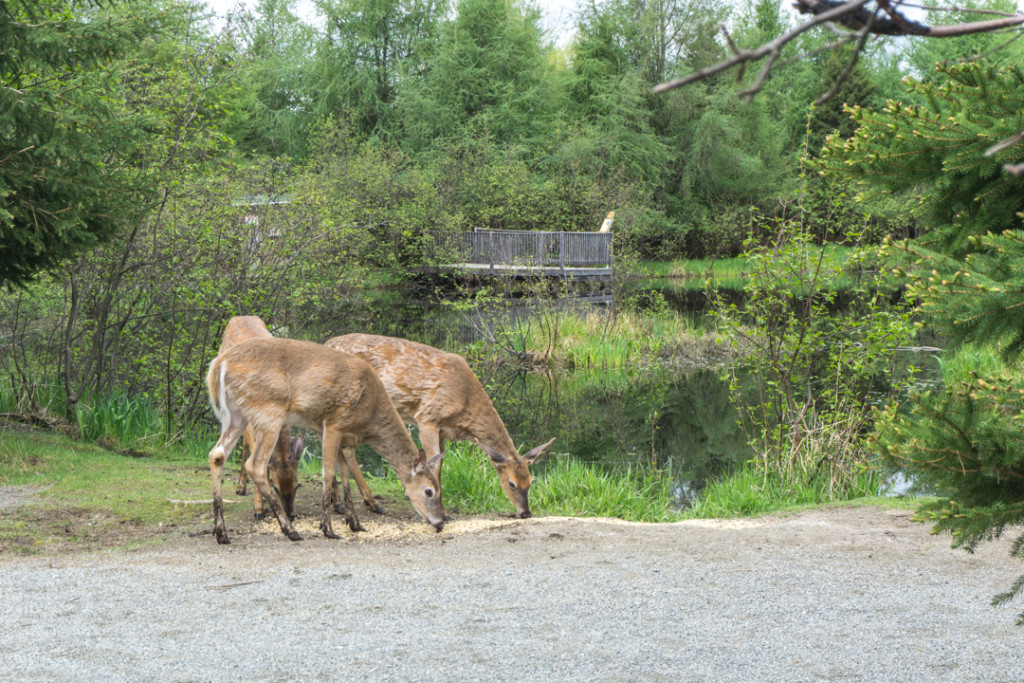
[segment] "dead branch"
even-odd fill
[[[661,93],[708,78],[733,67],[768,58],[754,85],[738,94],[749,98],[760,90],[771,68],[778,64],[778,57],[784,47],[795,38],[819,25],[833,23],[855,32],[859,40],[858,51],[864,44],[866,35],[895,36],[916,36],[933,38],[954,37],[995,31],[1024,25],[1024,13],[1003,16],[999,18],[948,25],[932,26],[908,19],[896,8],[906,6],[897,0],[851,0],[844,2],[837,0],[795,0],[794,6],[800,13],[813,15],[813,18],[753,50],[737,47],[723,27],[728,46],[733,53],[732,57],[679,78],[655,85],[651,92]],[[958,11],[958,8],[933,7],[938,11]],[[868,2],[874,2],[875,8],[867,8]]]
[[[168,502],[177,505],[179,504],[184,505],[209,505],[213,503],[213,499],[197,500],[188,500],[168,499],[164,499]],[[239,501],[224,499],[222,503],[236,503]]]

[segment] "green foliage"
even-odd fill
[[[922,516],[935,522],[935,530],[952,532],[955,544],[972,550],[981,540],[1000,535],[1006,527],[1024,522],[1024,465],[1021,440],[1024,389],[1016,363],[1024,347],[1020,269],[1024,259],[1020,212],[1024,207],[1021,179],[1003,172],[1003,164],[1020,161],[1021,147],[1010,144],[986,158],[985,153],[995,143],[1013,137],[1023,128],[1021,90],[1024,73],[1017,66],[1001,68],[982,63],[938,66],[936,76],[946,82],[912,84],[926,105],[891,105],[883,112],[857,112],[864,124],[854,139],[844,143],[833,139],[825,166],[831,174],[858,177],[876,191],[921,187],[921,215],[935,233],[925,246],[906,242],[899,248],[918,261],[898,272],[909,280],[911,294],[919,299],[924,320],[957,342],[970,345],[960,355],[975,362],[956,361],[948,365],[945,391],[917,393],[907,415],[891,407],[882,412],[875,438],[886,464],[909,471],[919,485],[935,491],[940,499],[921,508]],[[1006,365],[995,365],[978,351],[998,346]],[[1024,584],[1020,581],[995,599],[1001,603],[1017,595]],[[1021,558],[1022,535],[1011,552]]]
[[[680,518],[673,495],[671,478],[663,472],[633,472],[607,473],[594,464],[587,464],[572,458],[560,458],[544,469],[543,475],[535,479],[530,491],[531,506],[536,514],[609,517],[633,521],[657,522],[674,521]]]
[[[962,256],[968,248],[968,237],[1020,227],[1019,213],[1024,207],[1023,179],[1007,179],[1001,166],[1020,157],[1014,146],[986,157],[985,150],[1024,129],[1024,71],[1019,67],[996,68],[983,62],[940,66],[938,72],[948,80],[941,84],[909,80],[910,85],[927,103],[905,105],[892,101],[880,112],[858,108],[852,112],[860,127],[851,139],[830,138],[822,158],[821,169],[836,176],[857,179],[866,185],[867,193],[912,192],[920,197],[917,211],[930,225],[940,249],[955,256]]]
[[[867,470],[854,472],[849,488],[841,492],[830,486],[827,477],[792,476],[780,471],[765,472],[754,463],[748,462],[737,471],[727,476],[713,480],[702,489],[692,507],[687,513],[687,517],[708,518],[753,517],[797,506],[814,506],[866,496],[874,495],[878,487],[878,476]]]
[[[1010,65],[1021,62],[1024,52],[1020,41],[1012,37],[1008,39],[1005,32],[980,32],[962,36],[944,38],[940,40],[911,40],[905,50],[905,58],[911,74],[923,81],[943,81],[942,68],[956,63],[984,59],[997,64]],[[983,14],[984,12],[1001,13],[1012,15],[1020,12],[1016,0],[968,0],[955,6],[957,11],[949,11],[945,8],[927,12],[924,22],[933,26],[951,25],[994,18]],[[983,13],[972,12],[973,8]]]
[[[41,0],[31,3],[3,0],[0,9],[0,121],[0,284],[9,286],[29,282],[40,270],[49,268],[91,246],[110,239],[119,227],[120,204],[138,202],[150,187],[143,178],[133,178],[123,164],[144,121],[134,113],[121,108],[110,94],[126,74],[122,60],[149,31],[147,24],[157,18],[146,13],[117,15],[88,0]]]
[[[429,149],[439,140],[472,137],[489,137],[504,145],[533,139],[544,130],[554,111],[554,105],[549,63],[542,47],[538,11],[528,6],[503,0],[461,0],[456,8],[456,19],[443,27],[428,69],[417,80],[405,80],[397,100],[406,149],[417,151]]]
[[[771,236],[762,243],[751,237],[745,256],[750,268],[745,307],[719,302],[715,311],[758,388],[757,401],[738,403],[742,422],[758,459],[756,465],[766,484],[773,477],[786,484],[822,481],[832,496],[850,495],[857,489],[857,469],[869,459],[862,438],[871,422],[869,392],[880,378],[886,402],[898,392],[900,378],[896,376],[895,349],[912,335],[908,311],[889,307],[880,276],[866,278],[856,289],[862,304],[845,314],[833,311],[840,279],[863,270],[874,254],[862,248],[843,253],[843,260],[829,258],[829,251],[814,247],[811,234],[798,216],[769,221]]]

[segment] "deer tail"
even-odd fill
[[[227,398],[226,376],[227,372],[227,364],[218,357],[211,362],[207,380],[210,404],[218,420],[222,425],[226,425],[230,422],[231,416]]]

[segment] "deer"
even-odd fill
[[[282,429],[291,424],[321,431],[323,443],[323,488],[321,530],[326,538],[336,538],[330,516],[337,453],[365,442],[376,450],[396,472],[416,512],[439,533],[445,522],[437,473],[443,454],[428,460],[422,448],[418,450],[372,367],[360,358],[311,342],[273,338],[253,338],[232,346],[212,361],[207,376],[210,403],[221,425],[220,437],[209,454],[213,492],[214,534],[218,543],[230,543],[224,522],[221,483],[225,459],[246,427],[251,426],[254,440],[252,455],[245,464],[247,473],[270,506],[285,536],[294,541],[302,539],[269,489],[267,465]],[[345,517],[352,532],[359,529],[353,506],[348,506]]]
[[[301,436],[291,439],[290,429],[286,427],[281,431],[268,465],[273,476],[273,484],[279,496],[285,512],[289,518],[294,518],[294,502],[298,484],[297,468],[304,449],[304,443]],[[223,334],[219,354],[243,341],[254,338],[274,338],[265,324],[258,316],[235,316],[228,321]],[[246,496],[247,478],[245,464],[252,452],[253,442],[252,429],[247,427],[243,432],[242,441],[241,466],[235,495]],[[254,494],[254,518],[263,519],[266,514],[261,493],[257,490]]]
[[[515,506],[519,518],[529,518],[531,514],[528,495],[532,479],[528,467],[540,460],[554,439],[520,455],[486,392],[464,358],[427,345],[403,339],[369,334],[356,333],[330,338],[324,346],[360,357],[373,367],[400,415],[407,423],[417,425],[427,457],[442,457],[445,440],[467,440],[482,448],[494,466],[505,494]],[[346,462],[368,507],[373,497],[357,466],[353,467],[354,455],[346,453]],[[344,478],[346,498],[348,493],[348,480]],[[436,473],[440,482],[440,463]]]

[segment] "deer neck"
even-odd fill
[[[517,456],[517,450],[503,423],[489,399],[486,404],[478,406],[477,410],[472,411],[472,418],[463,427],[464,432],[469,439],[478,445],[488,447],[510,458]]]
[[[418,453],[415,443],[401,420],[396,414],[392,415],[381,415],[379,419],[375,421],[375,432],[366,437],[365,442],[373,448],[384,459],[389,463],[403,481],[410,474]],[[394,408],[389,404],[390,412],[394,413]]]

